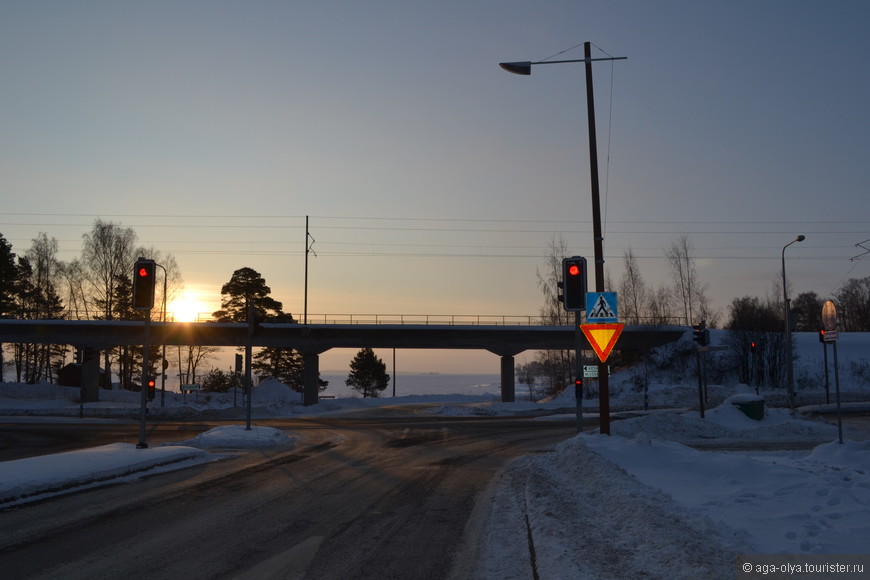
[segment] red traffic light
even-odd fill
[[[141,310],[149,310],[154,306],[155,288],[155,273],[157,265],[155,261],[150,259],[139,258],[134,265],[133,293],[133,308]]]
[[[587,290],[586,279],[586,261],[584,257],[576,256],[569,258],[562,259],[562,299],[564,308],[568,311],[581,311],[586,309],[586,294]]]
[[[575,388],[581,388],[582,386],[582,379],[578,378],[574,380]]]
[[[150,388],[154,388],[156,385],[156,383],[154,379],[149,379],[147,383],[148,387]]]

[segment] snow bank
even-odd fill
[[[230,449],[245,449],[260,448],[284,445],[288,445],[296,441],[280,429],[252,425],[250,431],[241,425],[230,425],[215,428],[200,434],[192,439],[176,443],[168,443],[163,445],[175,445],[188,446],[203,449],[213,449],[217,448]]]
[[[732,577],[735,554],[751,551],[744,534],[720,527],[712,519],[684,507],[666,494],[637,480],[587,446],[588,436],[581,436],[560,444],[552,454],[526,457],[517,461],[502,475],[498,490],[491,499],[491,514],[482,543],[480,564],[475,578],[529,578],[534,566],[538,577],[584,579],[648,577],[665,578],[709,578]]]
[[[747,395],[738,394],[727,399],[720,405],[705,412],[705,417],[701,418],[699,413],[694,411],[683,413],[672,411],[655,412],[636,418],[614,421],[611,425],[611,434],[632,439],[642,433],[651,438],[682,442],[686,444],[701,445],[714,441],[720,444],[754,442],[758,443],[775,441],[821,443],[837,436],[837,427],[825,423],[793,416],[789,410],[765,408],[764,420],[751,419],[738,408],[737,403],[747,402]]]
[[[168,469],[176,469],[217,459],[206,451],[189,447],[160,447],[137,449],[134,444],[116,443],[109,445],[57,454],[0,462],[0,506],[7,507],[72,491],[76,491],[133,476],[138,477]]]

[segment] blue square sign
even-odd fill
[[[588,292],[586,300],[586,321],[589,323],[613,323],[618,322],[617,293],[613,292]]]

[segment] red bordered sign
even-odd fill
[[[620,336],[625,324],[617,323],[603,323],[601,324],[582,324],[581,329],[601,362],[605,363]]]

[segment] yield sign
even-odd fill
[[[618,323],[608,323],[604,324],[582,324],[581,329],[601,362],[606,362],[607,358],[614,347],[624,327],[624,324]]]

